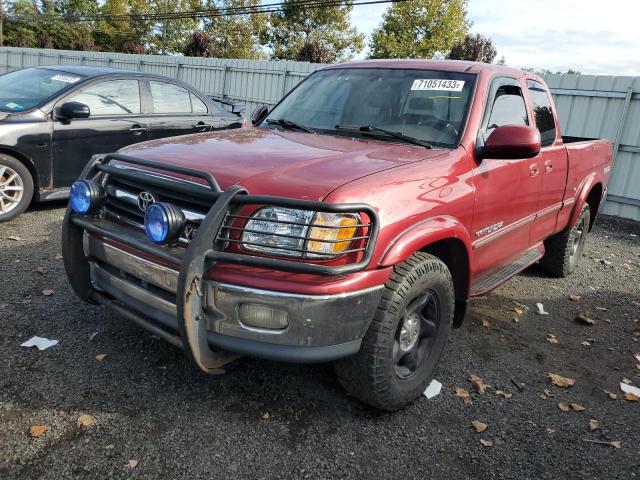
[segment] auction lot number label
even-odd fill
[[[416,79],[413,83],[411,90],[430,90],[453,91],[460,91],[464,88],[465,81],[456,80],[436,79]]]

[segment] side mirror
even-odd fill
[[[253,112],[251,117],[251,121],[253,125],[257,125],[266,117],[269,112],[269,110],[268,106],[264,105],[259,105],[261,106],[256,107]]]
[[[67,120],[77,119],[82,118],[90,118],[90,108],[85,104],[78,102],[74,101],[70,101],[65,103],[56,109],[55,116],[60,119]]]
[[[509,125],[505,125],[496,128],[489,136],[481,150],[481,156],[486,158],[507,159],[515,159],[536,157],[541,149],[541,139],[539,131],[535,128],[527,126]]]
[[[232,113],[237,115],[240,116],[245,112],[246,108],[246,104],[242,103],[236,103],[232,105],[231,112]]]

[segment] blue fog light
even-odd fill
[[[72,210],[78,214],[86,214],[95,211],[100,205],[104,196],[103,190],[101,186],[89,180],[80,180],[75,182],[74,182],[70,190],[69,204]]]
[[[155,243],[160,244],[171,244],[176,242],[179,238],[185,223],[185,218],[183,212],[178,208],[172,205],[163,203],[154,203],[146,209],[144,223],[145,231],[149,239]]]

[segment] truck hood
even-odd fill
[[[213,175],[223,189],[235,184],[241,185],[254,195],[272,195],[311,200],[321,200],[334,189],[358,178],[408,163],[445,155],[447,151],[366,139],[259,128],[250,128],[154,140],[122,148],[119,153],[140,158],[207,171]]]

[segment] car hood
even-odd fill
[[[241,185],[254,195],[272,195],[311,200],[321,200],[334,189],[358,178],[408,163],[445,155],[446,151],[366,139],[259,128],[249,128],[155,140],[133,145],[120,150],[122,154],[205,171],[213,175],[223,189],[235,184]]]

